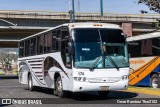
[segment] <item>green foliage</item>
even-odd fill
[[[150,10],[156,12],[160,14],[160,0],[139,0],[138,3],[139,4],[143,3],[144,4],[148,6]],[[147,12],[142,10],[141,12],[142,14]]]
[[[0,52],[0,62],[2,66],[3,71],[7,71],[6,70],[8,71],[11,65],[12,61],[12,60],[17,61],[18,57],[18,55],[14,54],[4,53],[6,52]]]

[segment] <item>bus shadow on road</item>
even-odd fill
[[[0,75],[0,79],[18,79],[18,76],[14,75]]]
[[[92,92],[78,93],[72,94],[72,95],[67,97],[67,98],[79,101],[87,101],[102,100],[117,99],[126,99],[133,98],[139,95],[136,93],[130,92],[116,91],[110,91],[109,95],[104,98],[99,97],[97,93],[96,92]]]
[[[99,97],[97,92],[89,92],[77,93],[73,93],[69,92],[68,96],[66,97],[69,101],[70,98],[70,100],[83,101],[89,101],[102,100],[117,99],[125,99],[134,98],[139,95],[136,93],[131,92],[117,91],[110,91],[109,95],[105,98],[103,98]],[[53,89],[43,88],[41,88],[37,87],[36,90],[38,92],[51,95],[52,93],[53,95]]]

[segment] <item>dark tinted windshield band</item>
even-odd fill
[[[89,28],[88,29],[84,28],[86,29],[80,28],[82,29],[74,29],[74,35],[75,41],[76,43],[87,42],[100,42],[100,39],[98,29],[92,28],[93,29]],[[102,42],[113,43],[125,43],[125,39],[123,35],[122,34],[122,30],[118,29],[101,29],[103,28],[99,29],[100,30],[100,34],[102,39]]]

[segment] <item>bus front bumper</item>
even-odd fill
[[[73,90],[71,91],[75,92],[79,92],[92,91],[103,91],[118,90],[126,90],[128,87],[128,80],[122,80],[124,81],[120,81],[112,83],[95,83],[85,82],[73,81]]]

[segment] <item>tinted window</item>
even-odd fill
[[[155,39],[144,39],[146,40],[142,40],[133,42],[129,42],[129,50],[131,57],[138,57],[153,56],[158,55],[158,51],[160,50],[157,50],[158,44],[159,44],[157,40]]]
[[[52,40],[52,32],[47,32],[49,33],[45,34],[44,41],[44,52],[47,53],[51,52]]]
[[[19,56],[22,57],[24,56],[24,42],[23,41],[19,43]]]
[[[123,34],[122,36],[122,32],[121,30],[113,29],[75,29],[74,31],[74,35],[75,41],[76,43],[81,42],[99,42],[100,40],[100,35],[101,37],[103,42],[112,43],[125,43],[125,40]]]

